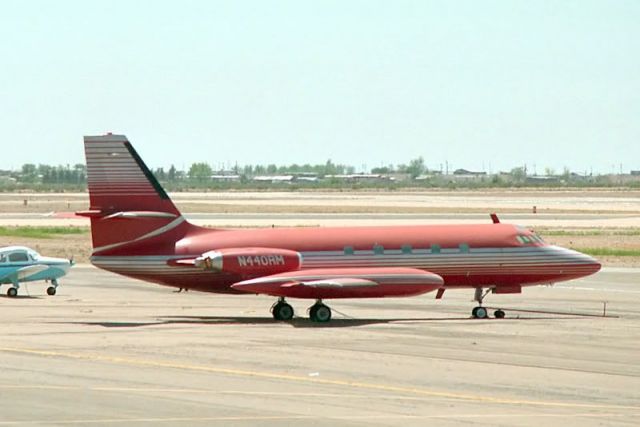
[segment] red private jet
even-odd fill
[[[575,251],[547,244],[533,232],[521,227],[502,223],[492,214],[493,223],[470,225],[310,228],[226,229],[210,229],[190,224],[180,213],[125,136],[108,134],[103,136],[88,136],[84,138],[91,209],[77,213],[91,219],[93,250],[91,262],[98,267],[122,275],[163,285],[216,293],[240,293],[267,294],[278,298],[270,311],[276,320],[291,320],[295,312],[285,298],[303,298],[316,300],[309,310],[311,321],[326,322],[331,319],[331,309],[321,301],[334,298],[370,298],[411,296],[437,291],[436,298],[441,298],[446,289],[473,288],[478,306],[471,311],[474,318],[486,318],[489,314],[481,302],[488,293],[520,293],[523,286],[547,284],[583,277],[597,272],[601,266],[595,259]],[[498,310],[493,314],[498,318],[504,317],[504,311]]]

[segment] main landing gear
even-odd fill
[[[328,322],[331,318],[332,314],[331,309],[320,300],[317,300],[315,304],[309,308],[309,317],[311,321],[321,323]],[[294,310],[292,306],[286,302],[284,298],[280,297],[276,303],[272,306],[271,311],[275,320],[285,321],[293,319],[294,314]]]
[[[273,316],[275,320],[291,320],[294,314],[294,310],[292,306],[286,302],[284,298],[282,297],[272,306],[271,311]]]
[[[473,318],[481,319],[485,319],[489,317],[488,310],[484,307],[482,307],[482,302],[483,300],[491,290],[490,288],[483,293],[483,288],[475,288],[474,300],[478,302],[478,306],[473,308],[472,313]],[[501,319],[505,317],[505,313],[502,309],[498,309],[494,311],[494,317],[497,319]]]
[[[322,303],[322,300],[317,300],[315,304],[309,308],[309,312],[310,320],[316,322],[321,323],[328,322],[331,318],[332,313],[329,307]]]

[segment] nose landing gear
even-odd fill
[[[479,305],[472,309],[472,317],[479,319],[485,319],[489,318],[488,310],[484,307],[482,307],[482,301],[492,289],[490,288],[483,292],[483,288],[475,288],[474,301],[477,301]],[[505,313],[502,309],[498,309],[494,311],[494,317],[497,319],[501,319],[505,317]]]
[[[56,294],[56,290],[58,286],[58,283],[56,279],[52,279],[51,282],[52,286],[48,287],[46,291],[49,296],[52,296]]]

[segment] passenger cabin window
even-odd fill
[[[469,253],[470,248],[468,243],[461,243],[459,246],[460,252],[463,253]]]
[[[401,252],[404,254],[408,254],[412,253],[412,246],[407,244],[406,244],[401,247]]]
[[[7,262],[7,256],[5,254],[1,254],[3,255],[0,255],[0,263],[4,263]]]
[[[354,254],[354,250],[352,246],[348,246],[344,247],[344,254],[347,255],[352,255]]]
[[[12,262],[20,262],[29,261],[29,259],[26,253],[24,252],[17,252],[9,254],[9,261]]]
[[[433,254],[437,254],[441,253],[441,250],[440,245],[436,244],[432,244],[431,247],[431,253]]]
[[[373,251],[375,255],[380,255],[384,253],[384,247],[380,245],[376,245],[373,247]]]

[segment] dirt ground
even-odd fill
[[[307,191],[285,192],[238,192],[174,193],[170,195],[184,213],[409,213],[483,213],[493,211],[516,213],[530,213],[535,209],[538,213],[612,213],[640,214],[640,191],[615,189],[607,190],[600,189],[514,190],[499,189],[491,190],[471,190],[392,191]],[[39,213],[76,211],[87,209],[89,202],[87,193],[0,193],[0,213]]]

